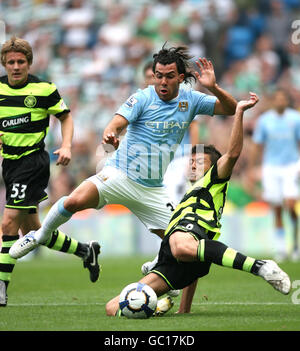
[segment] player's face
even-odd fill
[[[279,111],[283,111],[286,107],[287,108],[289,103],[288,98],[285,93],[281,92],[283,91],[279,91],[274,94],[274,99],[273,101],[275,109]]]
[[[6,54],[6,58],[5,69],[7,73],[8,79],[9,84],[13,86],[17,86],[22,84],[26,82],[28,76],[29,70],[29,65],[26,57],[23,53],[17,52],[9,52]]]
[[[180,83],[182,83],[184,78],[184,74],[178,74],[176,63],[172,63],[170,64],[164,65],[157,63],[155,68],[154,79],[154,83],[156,92],[162,101],[170,101],[178,95],[179,87]]]
[[[196,154],[192,154],[190,161],[190,163],[188,173],[188,179],[192,182],[194,182],[200,179],[204,175],[206,171],[208,171],[211,166],[211,162],[210,157],[208,154],[202,153],[194,153]]]

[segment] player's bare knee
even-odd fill
[[[69,196],[65,199],[64,204],[64,208],[68,211],[72,213],[74,213],[83,209],[83,202],[81,198],[76,196]]]
[[[171,251],[176,260],[184,260],[188,254],[189,252],[184,242],[180,240],[174,240],[170,246],[171,247]]]

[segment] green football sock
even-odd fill
[[[88,250],[88,246],[85,244],[83,244],[72,238],[68,236],[62,232],[58,230],[54,230],[56,231],[53,231],[50,238],[49,239],[45,244],[47,247],[56,251],[65,252],[65,253],[74,254],[80,257],[84,257],[87,254]]]
[[[221,242],[205,239],[203,239],[199,242],[197,254],[200,261],[205,262],[209,262],[217,264],[225,267],[237,269],[256,274],[261,266],[264,262],[248,256],[246,256],[235,250],[227,246]]]
[[[12,245],[19,239],[19,235],[13,236],[3,235],[2,238],[2,247],[0,253],[0,280],[4,281],[7,287],[11,279],[11,277],[14,267],[16,263],[16,259],[12,258],[9,254],[9,250]]]

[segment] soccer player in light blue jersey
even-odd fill
[[[186,130],[182,139],[174,155],[174,158],[167,168],[164,178],[163,183],[166,188],[169,197],[172,202],[176,205],[180,202],[187,188],[186,170],[190,167],[188,167],[190,151],[192,145],[199,144],[199,130],[198,117],[196,117],[190,124],[188,129]],[[155,79],[153,71],[153,61],[147,62],[143,68],[144,88],[146,88],[150,85],[154,85]],[[192,88],[191,84],[187,84],[183,83],[180,87],[190,90]],[[174,177],[174,173],[178,175],[177,177]]]
[[[182,139],[185,132],[196,115],[202,114],[209,115],[234,115],[236,106],[236,101],[230,94],[219,87],[216,81],[213,64],[205,58],[200,58],[196,62],[200,72],[192,72],[189,65],[190,56],[186,47],[174,47],[168,48],[164,47],[153,56],[154,85],[143,90],[139,90],[129,98],[118,110],[104,131],[102,143],[108,148],[116,149],[98,174],[89,178],[81,184],[67,197],[62,198],[52,206],[45,219],[40,230],[28,234],[14,244],[9,254],[15,257],[21,257],[38,245],[47,241],[50,232],[70,219],[75,212],[89,208],[99,209],[108,204],[120,204],[125,206],[139,218],[149,230],[162,238],[171,216],[172,207],[162,182],[164,173]],[[179,88],[182,81],[187,83],[193,79],[198,80],[202,86],[210,91],[213,95],[208,95],[194,90],[188,91]],[[127,127],[126,135],[119,146],[119,135]]]
[[[275,218],[275,242],[276,246],[272,248],[278,261],[287,258],[287,246],[285,240],[285,235],[283,219],[282,217],[284,207],[288,211],[291,219],[293,234],[293,245],[292,258],[299,259],[297,214],[295,208],[297,200],[299,196],[299,165],[300,117],[299,112],[289,107],[289,97],[284,90],[278,89],[272,97],[273,108],[267,111],[260,116],[255,127],[253,138],[254,146],[250,163],[252,168],[262,153],[262,183],[263,191],[262,195],[263,199],[271,205]]]

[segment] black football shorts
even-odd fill
[[[197,279],[208,274],[210,269],[211,263],[197,261],[193,262],[180,262],[176,260],[172,254],[169,243],[170,234],[165,236],[161,244],[158,261],[154,268],[150,272],[160,275],[172,290],[177,289],[182,289],[189,285]],[[190,232],[195,238],[195,240],[207,239],[211,239],[216,235],[212,232],[209,232],[195,223],[187,221],[178,222],[178,226],[171,232],[180,231]]]
[[[16,160],[4,159],[2,163],[2,174],[6,189],[6,203],[5,207],[19,209],[29,209],[33,214],[37,207],[38,203],[48,198],[47,194],[45,190],[48,185],[50,174],[50,161],[48,152],[44,150],[40,150]]]

